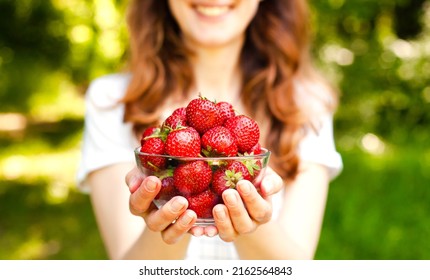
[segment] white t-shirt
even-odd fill
[[[86,183],[86,178],[89,173],[112,164],[124,162],[135,162],[133,150],[140,144],[134,136],[131,123],[123,123],[124,105],[117,101],[124,96],[131,75],[121,74],[113,74],[98,78],[92,82],[86,94],[85,101],[86,108],[85,123],[81,159],[77,175],[78,188],[82,191],[88,193],[89,189]],[[318,163],[327,167],[330,173],[330,179],[335,178],[342,169],[342,162],[340,154],[336,150],[333,137],[333,123],[332,116],[327,116],[321,121],[318,133],[310,130],[299,146],[299,156],[301,160]],[[187,259],[238,259],[233,243],[225,243],[218,237],[192,237],[188,250]],[[273,197],[274,216],[275,218],[282,202],[282,194],[280,193]]]

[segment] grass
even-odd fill
[[[316,259],[366,259],[375,260],[386,259],[413,260],[430,259],[430,242],[428,238],[430,234],[430,162],[423,149],[412,146],[408,148],[403,148],[384,156],[376,157],[359,151],[347,152],[343,153],[345,167],[343,172],[331,185],[322,233]]]
[[[0,211],[1,215],[0,224],[0,259],[102,259],[106,256],[97,228],[88,197],[74,191],[70,192],[67,199],[61,203],[53,203],[47,194],[49,185],[48,181],[41,179],[28,183],[17,181],[3,181],[0,196]]]
[[[102,259],[107,257],[99,234],[88,196],[77,191],[74,184],[75,180],[76,164],[79,156],[78,144],[82,136],[81,132],[82,120],[67,119],[56,123],[40,123],[30,124],[25,131],[13,134],[5,133],[0,133],[0,143],[2,147],[0,151],[0,259]]]

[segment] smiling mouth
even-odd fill
[[[210,17],[216,17],[221,16],[227,13],[228,13],[231,8],[230,6],[210,6],[196,5],[195,8],[197,12],[205,16]]]

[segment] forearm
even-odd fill
[[[187,248],[190,240],[190,235],[186,235],[180,240],[176,243],[171,245],[167,244],[163,241],[160,233],[151,231],[146,227],[142,233],[130,249],[126,253],[124,256],[124,259],[151,259],[155,260],[166,259],[184,259],[186,255]]]
[[[280,259],[284,260],[289,259],[312,259],[314,254],[313,250],[299,245],[299,243],[291,238],[281,225],[274,221],[272,221],[259,227],[255,232],[238,237],[235,242],[235,246],[241,259],[258,259],[262,260],[267,259]]]
[[[88,182],[91,187],[91,199],[98,226],[108,255],[110,259],[179,259],[185,256],[186,248],[189,238],[188,234],[174,245],[168,245],[162,239],[161,232],[153,232],[146,228],[144,220],[142,217],[131,215],[129,208],[129,201],[130,193],[123,179],[128,170],[134,165],[131,164],[117,164],[102,169],[91,174],[88,179]]]
[[[254,232],[250,234],[241,235],[235,244],[241,258],[248,259],[313,259],[318,243],[325,210],[326,199],[328,191],[328,178],[327,169],[317,164],[303,164],[301,167],[301,172],[297,177],[294,183],[289,184],[285,189],[282,206],[277,219],[273,219],[269,223],[262,225]]]

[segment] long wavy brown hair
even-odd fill
[[[309,37],[309,12],[306,0],[265,0],[260,3],[259,10],[246,31],[246,37],[240,60],[243,78],[241,92],[243,103],[247,112],[263,112],[268,118],[269,128],[263,144],[272,151],[271,166],[285,179],[293,179],[298,173],[299,159],[297,153],[298,144],[304,135],[305,127],[311,127],[311,113],[297,103],[296,81],[321,81],[311,64]],[[186,97],[194,82],[193,72],[189,60],[190,50],[186,49],[181,39],[179,28],[168,8],[167,0],[132,0],[128,10],[128,23],[130,39],[130,59],[129,70],[132,74],[128,89],[122,101],[125,105],[125,121],[133,123],[137,132],[144,127],[155,124],[159,119],[163,101],[174,95],[182,95]],[[320,96],[319,100],[327,110],[332,111],[336,105],[336,96],[330,91],[324,91],[326,96]],[[314,98],[309,94],[299,99]]]

